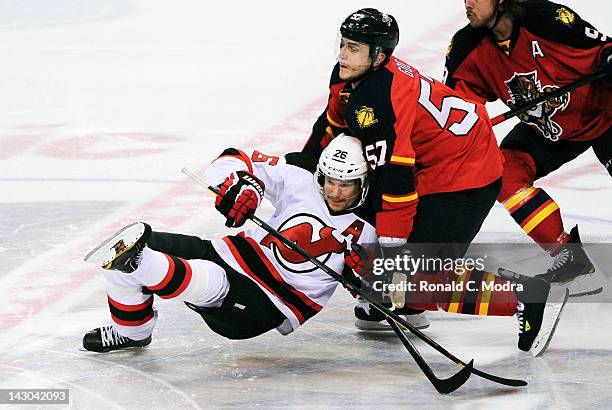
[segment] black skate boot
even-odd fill
[[[569,290],[565,287],[550,284],[543,279],[526,277],[510,272],[505,272],[504,276],[520,277],[516,291],[518,301],[516,315],[519,322],[519,332],[518,349],[525,351],[529,351],[535,356],[541,355],[547,348],[552,338],[561,314],[569,296]]]
[[[113,325],[107,325],[87,332],[83,338],[83,346],[86,350],[103,353],[115,350],[133,348],[142,348],[150,344],[153,338],[150,336],[142,340],[135,340],[119,335],[116,331]]]
[[[151,228],[147,223],[140,222],[131,224],[125,227],[106,240],[100,245],[86,255],[84,259],[87,262],[96,264],[108,270],[118,270],[125,273],[132,273],[137,269],[142,252],[151,234]]]
[[[359,303],[354,309],[354,313],[356,318],[355,325],[359,330],[368,331],[392,331],[391,327],[386,320],[386,316],[377,309],[373,307],[367,303]],[[424,311],[411,309],[406,307],[394,310],[395,313],[404,317],[407,322],[417,329],[421,330],[429,327],[430,323]]]
[[[594,269],[594,266],[585,252],[581,242],[577,225],[570,232],[570,241],[562,247],[555,257],[552,267],[548,269],[546,273],[537,275],[534,277],[544,279],[551,283],[558,284],[567,284],[577,279],[579,282],[570,284],[570,297],[575,297],[591,295],[599,293],[604,289],[598,284],[588,284],[585,282],[592,282]]]

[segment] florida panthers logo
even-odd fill
[[[564,110],[568,105],[570,101],[570,95],[567,93],[559,97],[552,98],[532,109],[517,116],[522,121],[537,126],[545,137],[553,141],[557,141],[564,131],[552,118],[558,110]],[[504,81],[508,88],[511,99],[506,102],[511,107],[522,106],[530,101],[539,97],[544,94],[560,88],[553,85],[542,86],[540,82],[537,78],[537,71],[527,73],[515,73],[510,80]]]
[[[309,214],[301,213],[293,216],[279,226],[278,231],[284,236],[302,248],[321,262],[326,263],[333,253],[342,254],[346,248],[346,242],[338,240],[334,233],[335,228],[326,226],[324,222],[315,216]],[[261,245],[271,249],[277,262],[289,271],[299,273],[305,273],[313,271],[317,269],[312,263],[295,251],[286,246],[272,235],[268,234],[260,242]],[[342,238],[339,232],[335,232],[337,236]]]

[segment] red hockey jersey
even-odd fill
[[[500,99],[509,106],[520,106],[545,93],[570,83],[599,68],[603,48],[611,46],[609,37],[601,33],[566,6],[542,0],[525,1],[526,15],[520,23],[515,22],[509,41],[497,43],[486,29],[473,29],[468,25],[454,35],[447,55],[445,79],[446,84],[459,91],[469,98],[482,102]],[[599,137],[611,126],[610,113],[609,83],[604,79],[581,87],[559,98],[553,99],[519,116],[521,120],[537,130],[544,137],[552,141],[562,140],[587,141]]]
[[[376,215],[376,231],[379,236],[407,238],[410,234],[419,196],[437,193],[452,192],[482,187],[500,178],[502,174],[502,159],[484,106],[461,98],[458,93],[441,83],[420,74],[414,67],[392,56],[385,66],[371,73],[354,89],[339,78],[337,65],[332,75],[328,106],[313,128],[313,133],[303,150],[317,156],[333,136],[341,132],[361,138],[366,156],[373,170],[371,197]]]

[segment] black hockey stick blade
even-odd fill
[[[526,381],[518,379],[512,379],[504,378],[487,373],[479,370],[475,368],[472,368],[472,373],[476,375],[486,379],[500,384],[509,386],[514,387],[523,387],[529,385]]]
[[[445,379],[441,379],[436,376],[404,332],[394,320],[387,317],[387,321],[420,368],[438,392],[442,394],[447,394],[453,392],[467,382],[471,374],[473,365],[473,360],[471,361],[457,373],[450,377]]]

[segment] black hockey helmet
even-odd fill
[[[371,46],[372,54],[382,51],[389,57],[399,42],[399,28],[395,18],[391,15],[383,13],[373,8],[365,8],[357,11],[348,16],[341,25],[340,32],[342,36]],[[375,48],[381,48],[377,52]]]

